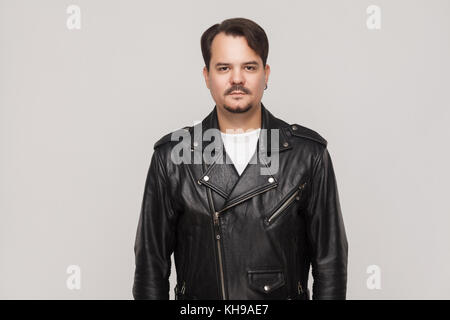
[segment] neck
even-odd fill
[[[221,132],[225,133],[229,130],[241,130],[246,131],[261,128],[261,119],[262,115],[261,108],[261,103],[256,104],[258,105],[252,107],[251,109],[244,113],[233,113],[226,110],[220,107],[216,107],[217,111],[218,122],[219,128]]]

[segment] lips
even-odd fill
[[[243,95],[246,93],[242,92],[233,92],[229,95]]]

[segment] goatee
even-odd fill
[[[244,113],[248,111],[252,108],[252,104],[250,102],[246,107],[240,108],[241,107],[235,108],[231,108],[231,107],[224,104],[224,108],[228,111],[232,113]]]

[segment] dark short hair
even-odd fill
[[[211,45],[215,36],[221,32],[223,32],[227,35],[238,36],[242,36],[246,38],[249,47],[255,51],[261,58],[264,66],[265,67],[267,59],[269,46],[268,39],[264,30],[257,24],[251,20],[244,18],[233,18],[222,21],[220,24],[216,24],[207,29],[203,34],[201,38],[201,47],[203,58],[207,69],[209,72],[209,66],[211,58]]]

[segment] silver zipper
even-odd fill
[[[257,195],[267,191],[276,187],[277,187],[277,184],[273,184],[268,187],[263,189],[256,193],[252,193],[237,202],[226,207],[217,212],[220,213],[245,201]]]
[[[216,241],[218,253],[221,283],[222,295],[222,296],[225,301],[226,296],[224,282],[224,278],[223,265],[221,248],[220,239],[220,232],[219,217],[219,213],[215,211],[214,216],[214,224],[217,231],[216,234]]]
[[[298,194],[299,194],[301,190],[303,190],[306,184],[306,182],[301,185],[298,188],[279,208],[268,218],[266,220],[266,224],[269,224],[278,216],[295,200],[299,200]]]

